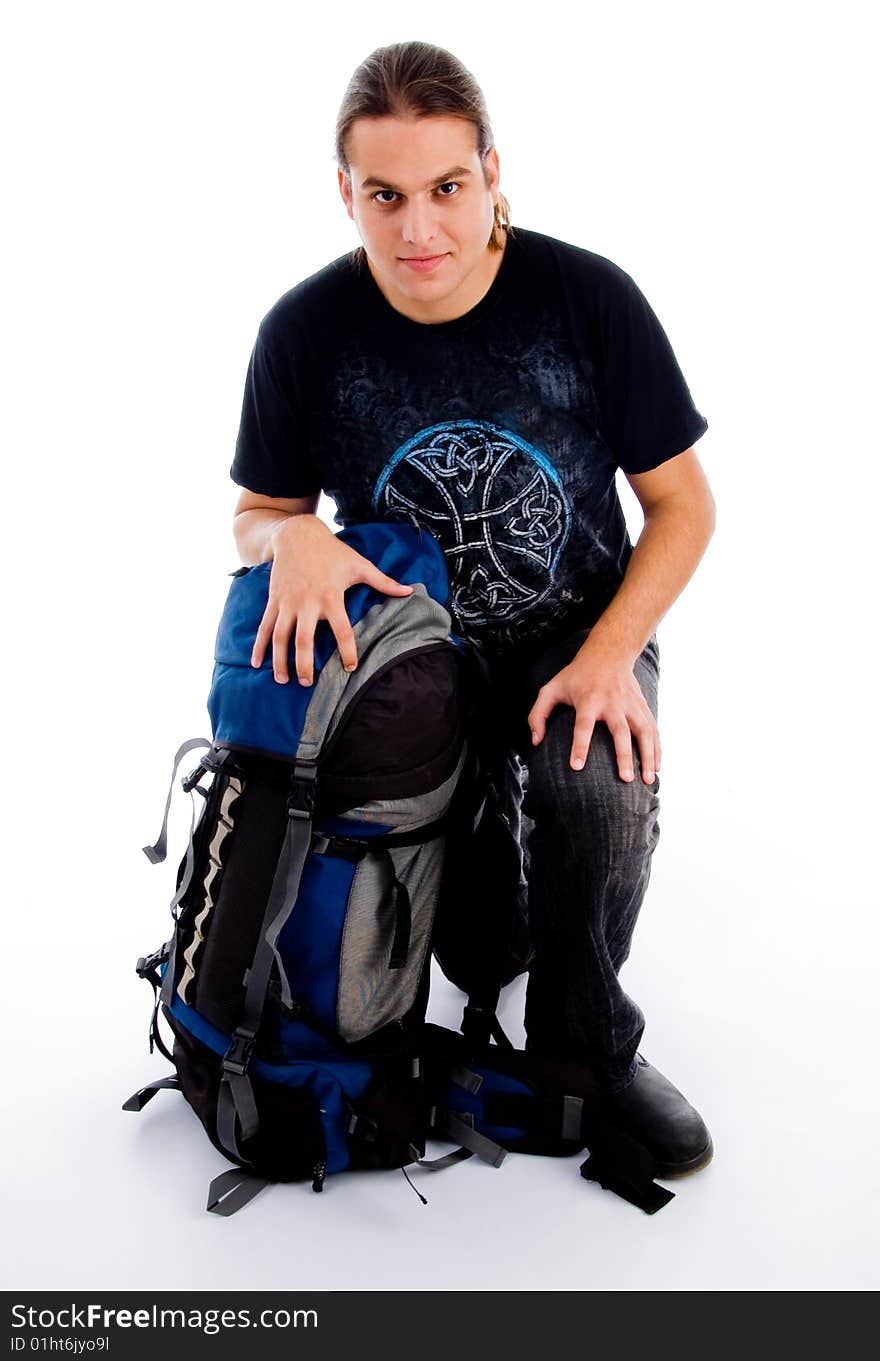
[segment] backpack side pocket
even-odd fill
[[[369,852],[359,863],[349,895],[339,961],[339,979],[336,1009],[336,1030],[349,1043],[360,1041],[393,1021],[401,1021],[414,1004],[428,952],[443,861],[444,834],[419,844]]]

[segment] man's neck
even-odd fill
[[[499,271],[507,245],[507,237],[505,232],[503,248],[499,250],[490,250],[487,245],[484,269],[474,269],[453,293],[433,303],[419,304],[398,290],[391,293],[377,274],[368,256],[367,263],[373,278],[385,298],[393,308],[411,320],[424,324],[438,324],[457,319],[473,309],[489,291]]]

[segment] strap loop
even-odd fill
[[[210,1183],[206,1209],[210,1212],[228,1218],[249,1202],[270,1183],[267,1179],[250,1174],[236,1167],[221,1174]]]
[[[153,845],[141,848],[153,864],[161,863],[166,858],[167,850],[167,825],[175,778],[179,764],[187,753],[197,748],[203,747],[210,748],[212,744],[206,739],[193,738],[186,741],[180,746],[174,757],[172,773],[167,794],[162,824],[159,836]]]

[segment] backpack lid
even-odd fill
[[[319,620],[314,639],[314,684],[305,688],[293,677],[286,685],[274,681],[271,647],[259,669],[250,665],[253,643],[268,602],[271,562],[263,563],[234,573],[217,633],[214,674],[207,704],[215,744],[251,750],[287,760],[316,761],[329,728],[338,724],[342,707],[354,698],[375,671],[397,653],[438,642],[459,642],[450,634],[449,587],[445,556],[435,537],[408,524],[381,522],[356,526],[341,532],[339,537],[390,576],[415,588],[409,597],[392,597],[362,583],[346,591],[345,606],[356,635],[359,664],[355,673],[343,671],[334,634],[327,620]]]

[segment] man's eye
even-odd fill
[[[383,204],[388,205],[398,197],[397,191],[385,190],[379,190],[372,196],[374,200]],[[457,182],[445,182],[437,187],[439,191],[450,190],[451,192],[441,192],[440,197],[452,197],[460,187]],[[384,195],[390,197],[381,197]]]

